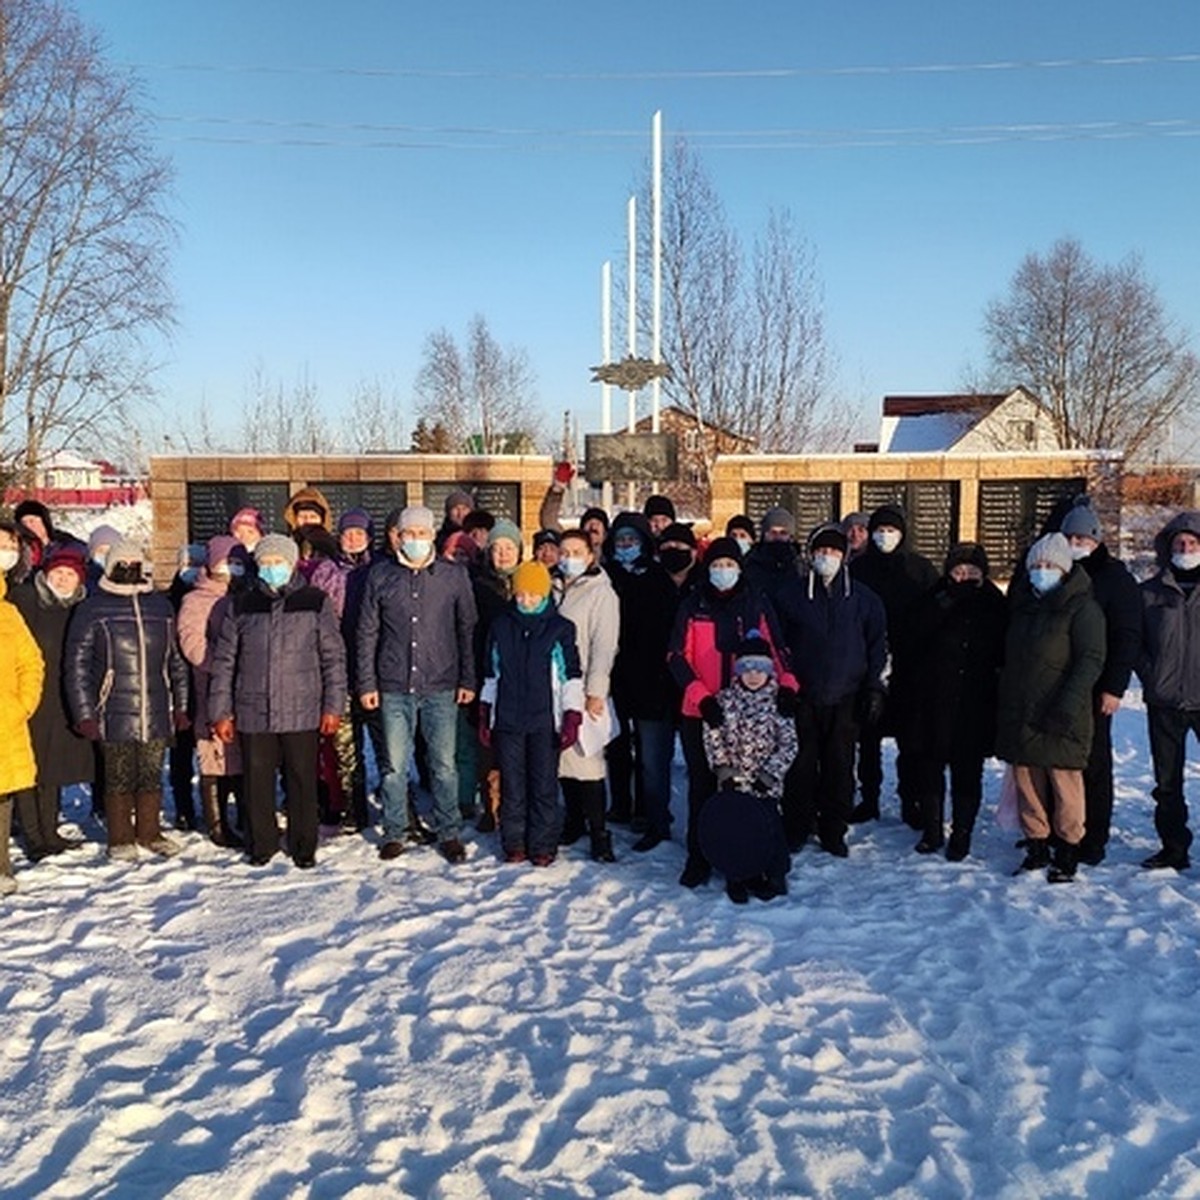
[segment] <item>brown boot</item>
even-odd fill
[[[165,836],[161,828],[161,790],[138,792],[135,797],[137,843],[152,853],[167,857],[178,854],[182,848],[179,843]]]
[[[200,792],[204,819],[209,838],[215,845],[226,848],[241,848],[243,844],[242,840],[229,826],[226,819],[223,789],[226,783],[226,778],[219,776],[202,775],[200,779]]]
[[[137,855],[134,826],[134,797],[132,793],[116,792],[106,789],[103,795],[107,838],[108,856],[115,859],[126,860],[136,859]]]

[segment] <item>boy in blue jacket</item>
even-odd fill
[[[578,740],[585,700],[574,624],[559,614],[550,601],[551,579],[547,568],[537,560],[522,563],[514,573],[512,605],[497,616],[489,632],[480,709],[480,737],[485,746],[493,746],[501,779],[500,831],[505,860],[513,864],[530,860],[535,866],[548,866],[554,861],[561,824],[557,804],[559,755]]]

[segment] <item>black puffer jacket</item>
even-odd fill
[[[1093,690],[1103,667],[1105,651],[1104,616],[1093,598],[1089,578],[1077,565],[1058,588],[1044,596],[1037,596],[1026,578],[1014,582],[1005,652],[1005,664],[1000,678],[996,754],[1010,763],[1047,768],[1083,769],[1088,761],[1093,733]]]
[[[1176,533],[1190,532],[1200,536],[1200,512],[1185,512],[1172,519],[1154,539],[1160,571],[1140,585],[1143,615],[1141,652],[1136,668],[1143,685],[1146,704],[1189,711],[1200,710],[1200,584],[1189,578],[1185,587],[1177,577],[1179,573],[1171,562],[1171,544]]]
[[[39,784],[55,787],[94,780],[95,756],[92,745],[72,730],[63,683],[62,661],[69,625],[85,595],[82,584],[70,601],[60,601],[50,590],[42,574],[38,573],[32,579],[9,592],[8,599],[21,613],[43,655],[45,670],[42,699],[29,724],[37,766]]]
[[[89,719],[98,721],[104,742],[145,742],[172,737],[174,731],[172,713],[188,711],[188,666],[177,646],[175,617],[168,598],[144,585],[121,585],[102,578],[99,589],[78,606],[68,629],[63,661],[64,684],[73,725]]]
[[[992,752],[995,742],[998,679],[1003,662],[1008,613],[1005,595],[987,578],[978,585],[956,585],[946,577],[917,601],[911,614],[911,644],[920,668],[914,675],[914,718],[911,723],[912,746],[945,762],[954,753],[986,756]]]
[[[1104,544],[1100,544],[1095,551],[1080,562],[1091,580],[1094,598],[1104,614],[1106,625],[1106,654],[1104,668],[1096,687],[1097,692],[1121,697],[1127,688],[1140,649],[1142,620],[1142,604],[1137,583],[1124,564],[1112,556]]]

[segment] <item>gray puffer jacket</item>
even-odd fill
[[[328,596],[297,577],[277,593],[259,581],[248,590],[234,595],[226,610],[212,658],[207,715],[214,722],[232,717],[240,733],[284,733],[317,730],[322,714],[342,714],[347,692],[345,647]]]
[[[1142,682],[1146,704],[1191,711],[1200,710],[1200,584],[1187,588],[1182,586],[1171,563],[1171,544],[1176,534],[1189,531],[1200,537],[1200,512],[1181,512],[1161,530],[1155,540],[1159,572],[1140,585],[1142,604],[1142,641],[1136,671]]]

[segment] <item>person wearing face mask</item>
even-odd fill
[[[0,578],[13,585],[22,581],[17,578],[21,561],[21,547],[16,526],[9,522],[0,522]]]
[[[632,848],[639,853],[650,851],[670,837],[670,778],[679,696],[667,667],[667,650],[681,595],[664,567],[654,556],[654,543],[644,516],[627,511],[616,516],[605,565],[620,604],[620,638],[612,676],[612,693],[620,731],[609,744],[607,754],[610,799],[609,822],[618,823],[644,822],[644,832]],[[616,556],[616,541],[620,540],[620,561]]]
[[[204,822],[210,840],[219,847],[240,848],[243,842],[227,821],[226,806],[230,795],[241,804],[243,771],[240,745],[236,740],[227,743],[214,735],[209,699],[213,653],[230,600],[235,568],[243,570],[238,552],[245,553],[240,543],[229,534],[211,537],[206,546],[206,565],[194,588],[183,598],[178,617],[178,630],[181,652],[192,667],[193,727],[199,767],[199,788]]]
[[[419,718],[427,744],[437,838],[441,855],[453,865],[466,860],[466,850],[460,837],[462,823],[455,756],[459,708],[475,700],[477,677],[474,637],[478,614],[470,580],[465,569],[434,552],[434,514],[424,506],[411,505],[387,520],[394,551],[371,567],[367,580],[357,627],[356,670],[360,701],[366,711],[381,710],[386,749],[386,770],[382,777],[383,835],[379,857],[391,861],[404,851],[409,812],[407,778]]]
[[[789,511],[781,507],[769,510],[763,517],[760,541],[753,546],[743,561],[748,582],[758,591],[776,604],[780,592],[800,571],[799,549],[795,541],[795,519]]]
[[[751,586],[744,577],[741,551],[731,538],[716,538],[705,552],[704,563],[708,579],[681,601],[668,650],[668,665],[682,696],[680,731],[688,777],[688,856],[679,883],[692,889],[708,881],[712,869],[701,849],[698,836],[700,813],[718,784],[704,750],[703,726],[719,727],[725,718],[716,694],[731,683],[736,654],[745,637],[756,629],[773,660],[778,683],[777,704],[784,716],[794,713],[798,685],[787,664],[782,631],[772,603]]]
[[[1104,541],[1101,525],[1087,495],[1078,497],[1059,525],[1070,544],[1072,556],[1083,568],[1091,580],[1094,597],[1106,619],[1106,649],[1104,669],[1094,691],[1095,727],[1091,753],[1084,774],[1086,816],[1084,837],[1079,849],[1080,862],[1095,866],[1104,860],[1110,832],[1113,807],[1112,721],[1129,682],[1140,649],[1142,608],[1137,583],[1123,562],[1111,554]]]
[[[558,770],[562,755],[576,745],[582,723],[585,698],[574,624],[553,607],[549,572],[541,562],[523,563],[514,574],[513,604],[496,618],[489,633],[484,682],[480,694],[479,739],[494,748],[501,778],[500,833],[505,861],[514,864],[528,861],[538,868],[551,865],[556,855],[561,824],[557,808]]]
[[[178,853],[180,845],[163,834],[161,824],[163,758],[174,731],[188,727],[188,667],[178,648],[175,615],[166,596],[155,592],[143,568],[143,555],[137,543],[121,540],[110,550],[99,589],[80,604],[69,624],[63,659],[63,682],[73,726],[83,737],[99,743],[104,772],[104,801],[109,857],[122,861],[136,860],[139,847],[164,857]]]
[[[915,848],[918,853],[934,853],[945,844],[944,826],[945,774],[950,771],[951,830],[945,858],[954,863],[966,859],[982,797],[984,759],[994,751],[997,695],[1007,624],[1007,601],[989,577],[989,562],[983,547],[974,541],[954,544],[946,556],[943,575],[933,589],[918,599],[911,614],[913,654],[924,665],[915,678],[913,728],[909,747],[922,820],[922,835]]]
[[[330,601],[322,591],[305,583],[296,568],[299,551],[292,537],[272,534],[260,539],[254,551],[257,569],[254,585],[233,595],[226,609],[211,658],[208,712],[214,736],[227,745],[239,741],[244,783],[246,851],[252,865],[266,865],[280,849],[275,799],[277,770],[283,770],[289,852],[297,868],[314,867],[318,840],[317,764],[319,736],[332,736],[340,723],[346,696],[346,653]]]
[[[377,764],[384,760],[383,734],[378,709],[367,713],[359,703],[354,656],[358,620],[368,573],[373,561],[374,522],[367,510],[355,507],[348,510],[339,517],[337,524],[338,549],[334,556],[319,563],[312,572],[311,583],[329,596],[346,650],[349,688],[342,721],[332,739],[340,793],[348,810],[325,813],[327,823],[341,823],[358,831],[365,829],[369,823],[366,788],[365,739],[370,737]]]
[[[939,580],[938,569],[926,558],[905,546],[907,522],[903,511],[896,505],[883,505],[872,512],[868,524],[870,538],[865,552],[851,561],[849,569],[854,580],[870,588],[882,600],[886,614],[890,667],[887,700],[877,720],[863,720],[858,749],[858,776],[861,798],[851,815],[852,824],[879,819],[883,776],[881,743],[885,736],[894,736],[896,743],[896,781],[903,819],[912,829],[921,829],[920,808],[915,786],[910,776],[907,748],[910,720],[913,714],[912,692],[919,665],[909,647],[909,614],[913,604]]]
[[[737,514],[728,520],[724,532],[725,536],[733,538],[738,544],[743,556],[748,555],[754,546],[756,539],[756,530],[754,522],[750,517],[744,514]]]
[[[1050,882],[1070,882],[1075,876],[1085,817],[1083,777],[1093,734],[1093,690],[1103,668],[1105,651],[1104,616],[1094,599],[1087,572],[1075,563],[1067,538],[1055,531],[1036,540],[1025,555],[1026,574],[1011,583],[1004,663],[998,687],[996,754],[1012,766],[1026,854],[1016,873],[1049,868]],[[1053,862],[1049,851],[1052,830],[1055,836]]]
[[[584,719],[589,728],[611,733],[609,697],[620,632],[620,604],[609,577],[597,563],[587,535],[581,530],[568,530],[561,536],[559,565],[563,587],[558,611],[574,625],[585,696]],[[570,845],[588,831],[593,861],[614,862],[611,833],[606,829],[605,796],[606,761],[604,745],[588,747],[578,742],[560,755],[558,773],[564,799],[565,815],[560,843]]]
[[[40,698],[29,725],[37,768],[36,787],[17,793],[16,809],[26,855],[32,863],[83,845],[81,841],[64,838],[58,831],[61,788],[78,783],[94,783],[96,759],[92,745],[72,729],[62,686],[62,661],[68,626],[86,594],[87,562],[78,551],[55,546],[43,561],[42,568],[27,582],[9,591],[9,599],[22,615],[41,652],[46,668]]]
[[[1192,841],[1184,790],[1187,735],[1200,736],[1200,511],[1185,511],[1170,520],[1154,539],[1158,571],[1139,586],[1142,605],[1142,638],[1136,671],[1143,685],[1154,777],[1155,825],[1162,847],[1142,862],[1143,868],[1184,870],[1190,866],[1189,852]]]
[[[861,713],[882,707],[884,687],[880,679],[886,658],[885,614],[880,600],[867,586],[852,581],[846,567],[847,539],[837,524],[827,523],[814,529],[807,542],[809,568],[805,576],[790,581],[779,593],[779,612],[790,659],[800,687],[795,716],[800,751],[784,782],[783,815],[789,850],[800,850],[814,833],[823,849],[840,858],[848,854],[845,838],[853,800],[854,782],[854,749]]]

